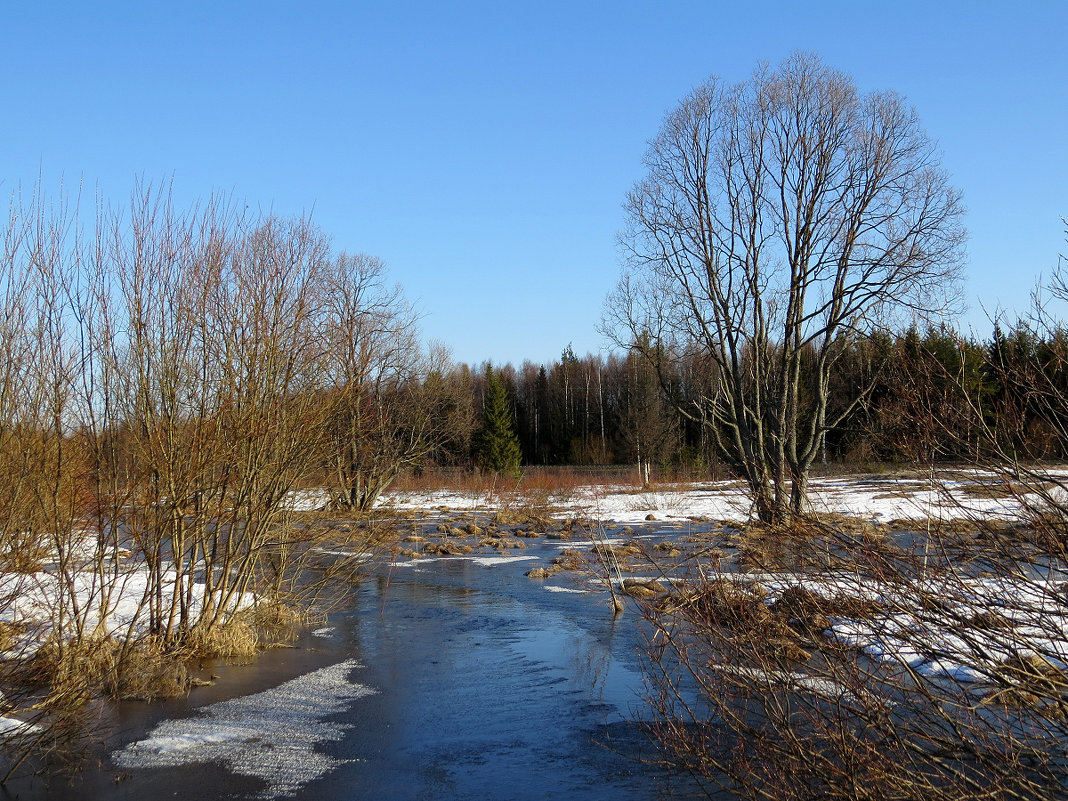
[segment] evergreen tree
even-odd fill
[[[518,475],[520,471],[521,455],[521,446],[515,433],[509,408],[506,390],[498,374],[493,371],[492,366],[486,365],[485,388],[482,430],[478,438],[476,456],[478,464],[486,470],[514,475]]]

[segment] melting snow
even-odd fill
[[[513,562],[532,560],[538,558],[532,555],[498,556],[487,556],[466,555],[457,557],[444,557],[452,559],[462,559],[474,562],[488,567]]]
[[[112,754],[113,763],[124,769],[171,767],[206,762],[221,762],[236,774],[263,779],[268,784],[259,797],[267,799],[291,797],[304,785],[325,775],[344,762],[316,751],[316,744],[339,740],[355,724],[326,721],[329,716],[342,712],[352,701],[373,694],[375,690],[349,680],[349,673],[360,665],[350,660],[299,677],[267,691],[199,708],[195,717],[162,722],[148,737]]]
[[[969,495],[968,490],[974,483],[997,483],[995,475],[975,472],[971,480],[939,478],[933,482],[925,479],[876,476],[815,478],[810,482],[810,504],[817,511],[881,519],[961,516],[968,514],[1011,516],[1019,512],[1019,502],[1012,498],[982,498]],[[751,503],[745,490],[736,480],[693,484],[665,485],[658,489],[639,491],[627,486],[591,486],[577,490],[563,505],[562,513],[571,516],[591,515],[599,519],[623,524],[644,522],[650,513],[660,521],[698,517],[714,519],[747,519],[751,512]],[[447,511],[484,509],[499,506],[499,499],[491,494],[437,491],[383,497],[381,502],[398,509],[435,508]]]
[[[589,594],[589,590],[567,587],[563,586],[544,584],[544,590],[551,592],[564,593]]]

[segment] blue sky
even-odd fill
[[[1067,247],[1061,216],[1068,216],[1068,2],[1033,2],[626,2],[307,2],[57,3],[44,1],[0,5],[0,193],[42,178],[47,189],[77,183],[121,203],[137,178],[172,179],[179,202],[225,191],[261,210],[293,215],[309,211],[339,249],[369,252],[383,259],[424,313],[424,335],[451,345],[457,361],[543,361],[556,357],[570,342],[579,354],[606,346],[596,329],[604,298],[618,277],[622,197],[642,174],[641,157],[665,113],[693,86],[714,72],[732,82],[745,79],[761,59],[776,63],[797,49],[811,50],[854,77],[860,89],[894,89],[916,106],[969,210],[968,314],[960,321],[985,337],[990,328],[983,309],[1023,309],[1039,274],[1051,270]]]

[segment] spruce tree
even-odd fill
[[[483,426],[477,442],[477,460],[482,469],[519,476],[521,461],[521,447],[513,426],[505,388],[502,382],[491,366],[487,366],[483,418]]]

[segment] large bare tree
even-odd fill
[[[721,455],[749,485],[758,517],[775,522],[804,508],[808,474],[826,432],[865,398],[867,387],[857,387],[852,403],[831,416],[826,402],[830,377],[850,338],[864,335],[902,311],[924,315],[941,310],[953,296],[963,237],[960,200],[938,163],[938,151],[905,101],[891,91],[860,95],[851,79],[810,55],[796,54],[775,69],[761,67],[745,83],[727,87],[714,77],[696,88],[667,117],[644,159],[649,174],[628,194],[627,269],[607,305],[606,328],[620,345],[639,348],[664,375],[678,354],[700,352],[712,367],[708,391],[678,406],[683,413],[706,423]]]

